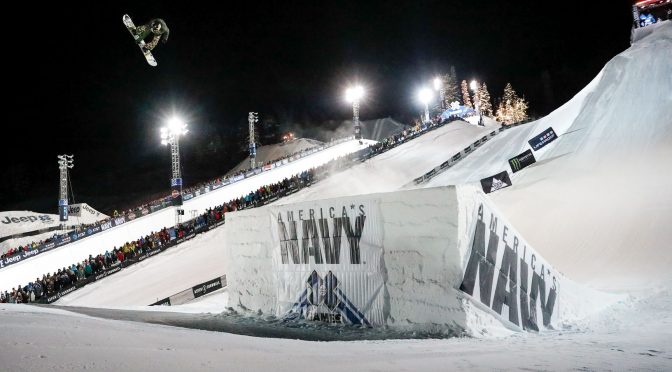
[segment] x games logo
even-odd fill
[[[312,271],[305,283],[305,288],[302,292],[297,300],[283,319],[290,320],[303,319],[324,321],[332,323],[337,322],[372,327],[372,326],[365,316],[346,296],[342,290],[338,287],[339,282],[335,275],[330,271],[322,278],[316,271]]]

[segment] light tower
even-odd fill
[[[428,123],[426,122],[430,122],[429,109],[429,103],[432,99],[433,98],[432,91],[428,88],[421,88],[418,93],[418,99],[424,106],[424,113],[423,122]]]
[[[249,132],[249,150],[250,164],[252,170],[256,167],[256,154],[255,131],[255,123],[258,122],[258,112],[249,112],[248,116]]]
[[[61,225],[63,229],[65,224],[64,224],[68,219],[68,169],[72,169],[74,166],[74,155],[57,155],[60,173],[60,196],[58,206],[59,204],[59,219],[62,223]]]
[[[364,88],[360,85],[356,85],[358,86],[351,87],[346,90],[345,98],[347,102],[352,103],[353,113],[354,133],[355,139],[361,139],[361,128],[359,118],[359,112],[360,102],[364,95]]]
[[[174,117],[167,122],[167,127],[161,128],[161,144],[166,145],[170,145],[171,151],[171,165],[172,169],[171,190],[172,204],[177,207],[176,212],[176,225],[181,222],[181,217],[184,212],[180,207],[183,203],[182,196],[182,183],[179,150],[179,140],[180,136],[184,135],[188,132],[187,128],[187,124],[178,118]]]

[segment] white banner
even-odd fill
[[[342,199],[337,201],[319,201],[303,203],[298,205],[269,207],[274,246],[273,265],[277,286],[277,316],[287,319],[304,319],[370,326],[383,324],[383,265],[382,258],[383,227],[378,200],[349,203]]]
[[[522,329],[536,331],[544,328],[552,329],[558,322],[560,283],[564,277],[541,257],[503,217],[486,198],[484,194],[478,192],[467,213],[467,231],[471,239],[463,242],[470,245],[466,247],[461,247],[460,251],[468,254],[464,258],[464,275],[458,289],[470,296],[475,303],[483,305],[496,313],[501,321],[508,322]]]
[[[76,204],[72,204],[68,206],[68,212],[69,216],[80,217],[81,215],[82,204],[80,203]]]

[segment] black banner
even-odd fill
[[[198,285],[192,288],[194,296],[194,298],[197,298],[209,293],[210,293],[222,288],[222,283],[220,278],[217,278]]]
[[[176,179],[171,179],[171,193],[172,205],[175,206],[179,206],[183,205],[182,192],[182,179],[180,178],[174,178]]]
[[[502,172],[497,174],[490,177],[485,178],[480,181],[484,192],[487,194],[512,185],[510,178],[507,171]]]
[[[168,297],[151,304],[150,306],[171,306],[170,298]]]
[[[536,160],[531,150],[528,149],[524,152],[510,159],[509,160],[509,164],[511,168],[513,173],[515,173],[519,171],[536,162]]]
[[[533,138],[528,141],[533,150],[536,151],[542,148],[549,143],[558,138],[552,127],[550,127],[540,134]]]
[[[64,199],[60,199],[59,202],[59,221],[64,222],[68,220],[68,201]]]

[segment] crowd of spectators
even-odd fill
[[[0,259],[4,259],[19,254],[23,252],[27,252],[36,250],[40,246],[54,241],[59,238],[63,234],[54,233],[52,236],[42,240],[36,241],[15,247],[9,248],[7,251],[0,255]]]
[[[171,197],[167,196],[148,203],[143,204],[135,208],[121,211],[114,210],[111,217],[91,224],[82,224],[74,227],[75,232],[83,231],[91,227],[99,226],[109,221],[110,218],[124,217],[129,219],[148,214],[151,206],[167,206],[171,205]],[[71,232],[65,233],[57,233],[47,239],[36,241],[10,249],[0,255],[0,260],[29,251],[36,250],[39,246],[49,243],[65,236]],[[227,177],[220,177],[206,182],[200,183],[192,187],[183,190],[183,194],[188,194],[207,186],[212,186],[223,183],[226,178],[232,178],[250,171],[251,169],[247,169],[236,173]],[[320,146],[304,149],[281,158],[269,161],[256,168],[261,168],[265,165],[270,165],[286,159],[312,151]]]
[[[166,228],[109,250],[96,256],[91,255],[82,261],[63,268],[51,273],[47,273],[24,286],[20,284],[11,290],[0,294],[0,302],[7,303],[19,303],[40,302],[49,296],[77,285],[83,285],[92,277],[121,263],[160,249],[172,240],[181,238],[207,226],[215,224],[223,220],[225,213],[233,211],[256,207],[277,199],[291,190],[297,190],[312,183],[314,168],[276,183],[264,186],[254,191],[216,207],[208,210],[197,218],[175,228]],[[171,231],[173,235],[171,240]]]
[[[207,210],[203,215],[187,223],[182,224],[175,228],[164,228],[159,231],[151,233],[134,241],[128,242],[119,247],[115,247],[95,256],[90,255],[82,261],[63,268],[51,273],[47,273],[24,286],[20,284],[11,290],[0,294],[0,302],[7,303],[18,303],[39,302],[49,296],[77,285],[82,285],[91,280],[90,278],[130,260],[131,261],[147,253],[159,250],[174,239],[179,239],[208,224],[214,224],[223,219],[225,206],[221,206]]]

